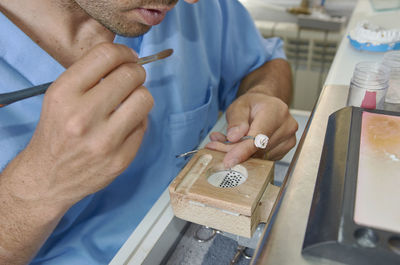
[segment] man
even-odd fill
[[[294,146],[297,124],[288,112],[291,82],[289,66],[272,47],[266,50],[246,11],[238,2],[233,0],[207,1],[188,0],[177,3],[173,0],[38,0],[34,1],[0,0],[0,87],[3,93],[55,80],[44,96],[31,98],[0,109],[0,165],[3,169],[0,176],[0,264],[26,264],[31,260],[32,264],[104,264],[110,260],[186,161],[175,157],[196,147],[217,120],[219,110],[227,109],[228,129],[227,136],[215,132],[208,147],[227,152],[224,162],[226,167],[242,162],[258,151],[251,141],[238,141],[245,135],[265,134],[271,137],[267,149],[269,159],[280,159]],[[135,63],[139,57],[153,54],[167,48],[174,48],[174,54],[165,60],[142,66]],[[234,101],[239,85],[242,96]],[[235,144],[223,144],[226,138]]]

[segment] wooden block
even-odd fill
[[[170,185],[169,189],[172,207],[176,216],[185,220],[214,228],[223,231],[247,237],[251,237],[255,229],[260,222],[267,222],[279,191],[279,187],[272,185],[274,163],[270,161],[252,158],[228,170],[224,169],[222,162],[225,153],[206,149],[202,149],[197,153],[193,157]]]

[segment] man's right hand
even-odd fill
[[[123,45],[105,43],[96,46],[61,75],[49,88],[44,98],[40,120],[31,141],[24,151],[16,157],[3,173],[3,182],[12,196],[26,202],[49,203],[66,209],[84,197],[105,187],[128,166],[134,158],[143,138],[148,114],[153,105],[153,98],[144,86],[145,74],[144,68],[136,63],[138,58],[134,51]]]

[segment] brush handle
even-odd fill
[[[12,92],[0,94],[0,108],[17,101],[45,93],[48,88],[52,83],[52,82],[47,83]],[[160,52],[156,54],[144,57],[138,59],[137,64],[142,65],[155,61],[165,58],[169,56],[173,53],[173,49],[168,49]]]
[[[12,92],[0,94],[0,108],[17,101],[31,97],[45,93],[46,89],[53,83],[51,82],[43,84],[37,86],[31,87],[24,89]]]

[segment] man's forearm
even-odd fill
[[[10,184],[14,178],[14,173],[21,173],[14,170],[14,166],[18,161],[18,156],[0,175],[0,264],[27,264],[36,253],[56,226],[66,209],[55,208],[50,201],[40,201],[23,198],[17,195],[20,191],[14,192],[15,185]],[[29,186],[29,180],[27,179],[25,185]]]
[[[286,60],[280,59],[275,59],[267,62],[263,65],[249,74],[243,79],[239,88],[238,95],[241,95],[249,91],[254,92],[258,92],[262,93],[279,98],[286,103],[289,104],[291,99],[292,91],[292,80],[291,69],[289,64]]]

